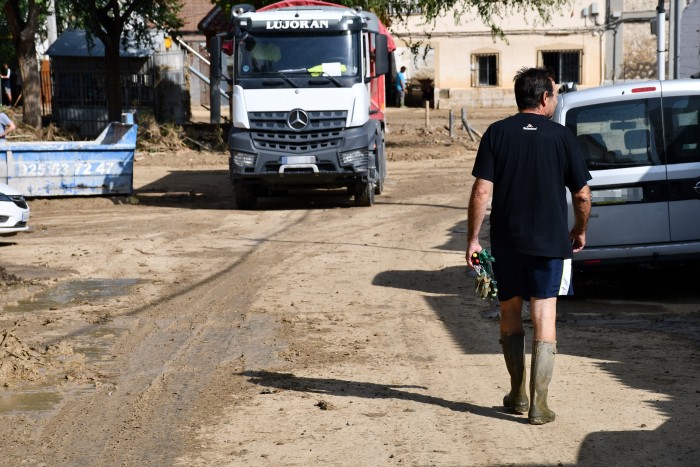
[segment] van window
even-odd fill
[[[573,131],[576,136],[589,169],[594,170],[662,164],[662,141],[660,109],[659,99],[641,99],[592,105],[569,109],[566,115],[566,126]]]
[[[663,99],[664,124],[668,143],[666,149],[669,164],[693,162],[700,162],[700,96],[680,96]]]

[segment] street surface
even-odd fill
[[[510,383],[499,345],[496,306],[476,297],[464,260],[467,207],[476,144],[460,129],[451,140],[446,129],[447,111],[433,111],[427,130],[422,109],[389,109],[389,175],[384,192],[372,208],[356,208],[345,192],[293,193],[283,198],[264,198],[255,211],[234,211],[225,153],[137,153],[134,197],[31,199],[33,232],[0,239],[0,442],[4,465],[245,466],[492,466],[496,465],[687,466],[700,464],[698,403],[700,391],[700,294],[697,265],[660,271],[640,269],[580,274],[574,283],[578,296],[559,303],[557,360],[548,400],[558,419],[545,426],[528,426],[526,417],[505,413],[500,405]],[[511,110],[469,111],[470,122],[479,132]],[[528,363],[532,329],[527,323]]]

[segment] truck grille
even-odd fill
[[[287,124],[288,112],[249,112],[249,119],[253,141],[256,148],[264,150],[274,150],[299,153],[337,148],[340,144],[342,139],[342,131],[346,123],[347,111],[308,111],[309,122],[305,129],[300,131],[294,131]]]

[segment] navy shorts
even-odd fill
[[[492,246],[492,254],[494,258],[493,269],[498,288],[498,297],[501,302],[519,296],[526,300],[532,298],[550,298],[565,295],[573,295],[571,259],[555,258],[520,254],[504,249]]]

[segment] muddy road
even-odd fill
[[[464,132],[448,137],[445,112],[433,112],[428,129],[421,109],[389,109],[389,175],[384,192],[372,208],[357,208],[344,192],[295,192],[284,198],[264,198],[255,212],[233,210],[225,153],[137,153],[134,197],[31,200],[33,232],[0,239],[0,441],[4,465],[369,466],[402,465],[697,465],[700,391],[700,269],[693,265],[661,271],[639,269],[581,274],[574,282],[579,296],[560,302],[558,355],[549,397],[557,422],[539,427],[528,425],[525,417],[504,413],[500,404],[509,382],[498,340],[498,323],[493,304],[476,298],[463,258],[470,173],[476,146]],[[476,112],[469,122],[480,132],[507,110]]]

